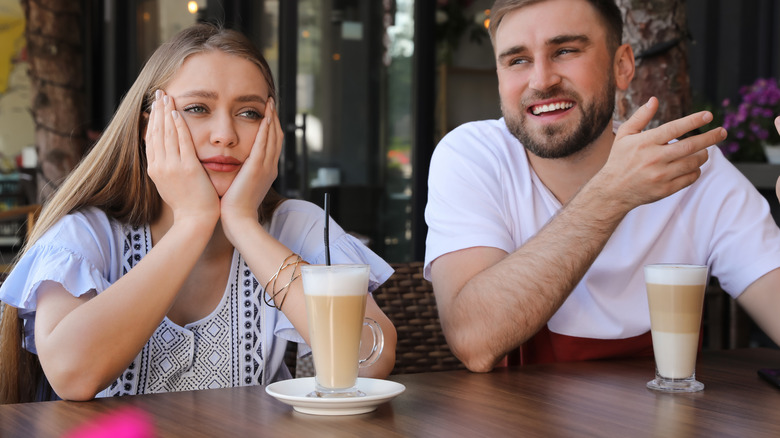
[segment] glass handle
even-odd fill
[[[383,350],[384,342],[383,334],[380,326],[377,321],[366,316],[363,325],[367,326],[371,329],[373,337],[373,345],[370,353],[368,357],[359,360],[359,367],[364,368],[369,366],[376,362],[376,361],[380,356]]]

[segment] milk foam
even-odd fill
[[[305,265],[301,267],[304,295],[332,296],[361,295],[368,293],[368,279],[369,265],[333,265],[329,266],[319,265]]]
[[[705,284],[707,280],[708,267],[701,265],[689,265],[661,264],[659,265],[647,265],[644,269],[646,283],[669,285],[698,285]]]

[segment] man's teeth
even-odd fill
[[[553,104],[537,106],[532,109],[533,115],[539,115],[543,113],[570,108],[574,106],[572,102],[558,102]]]

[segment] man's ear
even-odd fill
[[[624,90],[628,89],[630,83],[633,78],[635,71],[635,60],[632,48],[629,44],[622,44],[617,50],[615,54],[613,68],[616,81],[616,85],[619,90]]]

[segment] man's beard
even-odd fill
[[[551,125],[544,126],[540,134],[531,132],[527,127],[528,115],[522,114],[515,116],[507,112],[502,101],[502,111],[508,129],[522,144],[531,153],[541,158],[552,159],[569,157],[579,152],[595,141],[603,132],[612,117],[614,111],[616,86],[611,77],[607,85],[590,105],[579,104],[582,117],[578,126],[572,131],[566,132],[564,127]],[[538,93],[527,100],[530,102],[565,96],[558,88],[544,93]]]

